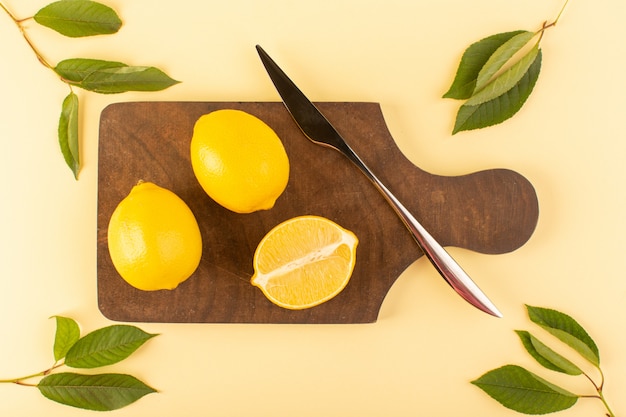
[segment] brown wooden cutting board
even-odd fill
[[[371,183],[346,159],[336,151],[313,144],[303,136],[280,102],[131,102],[110,105],[101,114],[99,143],[97,277],[99,309],[110,320],[133,322],[280,323],[359,323],[376,321],[383,299],[399,275],[422,254],[401,222]],[[517,249],[530,238],[538,219],[538,203],[534,188],[524,177],[510,170],[495,169],[454,177],[436,176],[421,170],[403,156],[387,129],[379,105],[375,103],[317,103],[321,110],[374,172],[443,245],[460,247],[487,254],[505,253]],[[223,108],[240,109],[257,116],[275,130],[284,143],[291,165],[289,184],[272,210],[248,214],[237,214],[224,209],[209,198],[197,183],[190,164],[189,149],[194,123],[201,115]],[[175,192],[189,205],[198,220],[203,238],[203,256],[198,270],[175,290],[150,292],[136,290],[121,279],[112,265],[107,248],[107,226],[113,210],[139,180],[150,181]],[[278,223],[299,215],[324,216],[353,231],[359,238],[356,267],[348,286],[335,298],[319,306],[300,311],[286,310],[271,304],[251,282],[253,253],[261,238]],[[479,283],[486,277],[473,277]],[[457,296],[450,290],[450,299]],[[421,294],[414,294],[417,303]]]

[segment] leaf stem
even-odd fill
[[[566,0],[560,11],[555,19],[550,23],[545,22],[542,27],[541,32],[545,31],[545,29],[556,26],[560,19],[569,1],[570,0]]]
[[[45,58],[39,51],[31,40],[22,24],[22,22],[32,19],[31,18],[19,19],[14,16],[8,9],[5,5],[0,2],[0,6],[10,17],[16,25],[27,43],[34,53],[39,61],[46,67],[54,71],[54,67],[50,64],[49,64]]]
[[[557,16],[557,17],[551,25],[554,26],[557,24],[561,17],[569,1],[570,0],[566,0],[562,8]]]
[[[49,374],[54,370],[64,365],[63,361],[61,363],[57,363],[51,367],[43,371],[36,373],[16,378],[10,379],[0,379],[0,383],[13,383],[19,385],[30,386],[34,386],[34,384],[30,384],[23,381],[35,378],[45,376]]]
[[[538,40],[537,43],[538,44],[540,43],[546,30],[557,25],[569,1],[570,0],[566,0],[560,11],[555,19],[550,23],[547,22],[549,21],[544,21],[541,28],[536,32],[540,35]]]
[[[607,411],[607,416],[611,417],[615,417],[615,415],[611,409],[604,396],[601,390],[599,392],[599,397],[602,402],[604,405]]]
[[[599,390],[602,390],[604,386],[605,381],[605,377],[603,372],[601,368],[599,367],[597,367],[598,370],[600,374],[601,380],[601,382],[598,387]]]
[[[596,366],[596,368],[600,374],[600,382],[598,385],[587,373],[583,372],[583,375],[591,382],[595,389],[598,395],[588,395],[580,396],[583,398],[592,398],[599,399],[603,404],[608,412],[607,416],[610,417],[615,417],[615,416],[604,396],[603,388],[605,383],[605,377],[603,372],[600,367]]]
[[[585,372],[583,372],[582,375],[586,377],[591,383],[594,387],[596,391],[600,391],[602,388],[603,380],[603,376],[602,378],[602,382],[600,385],[596,384],[596,382]]]
[[[605,377],[603,372],[601,368],[597,367],[601,377],[601,382],[597,387],[597,391],[600,399],[604,405],[608,413],[607,416],[611,417],[615,417],[615,414],[614,414],[605,398],[603,390],[605,382]]]
[[[1,8],[10,16],[13,21],[17,21],[17,20],[13,15],[6,7],[1,1],[0,3],[0,8]]]
[[[0,380],[0,383],[12,383],[20,385],[27,385],[21,381],[31,379],[36,377],[45,376],[46,374],[45,370],[44,372],[40,372],[33,374],[25,376],[12,379],[8,379]]]

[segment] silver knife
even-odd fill
[[[402,220],[426,256],[445,280],[461,297],[480,310],[496,317],[502,317],[501,313],[497,308],[472,280],[462,268],[414,217],[373,173],[345,141],[331,124],[315,106],[288,77],[258,44],[256,48],[263,63],[284,104],[296,123],[308,139],[317,144],[333,148],[344,154],[375,185]]]

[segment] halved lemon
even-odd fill
[[[323,217],[307,215],[292,218],[280,224],[267,233],[258,246],[253,257],[254,274],[251,280],[252,285],[257,286],[272,303],[284,308],[298,310],[316,306],[332,298],[341,292],[347,285],[354,269],[356,261],[356,250],[358,239],[354,233]]]

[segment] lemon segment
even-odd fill
[[[118,205],[111,216],[107,234],[109,251],[114,267],[125,281],[137,289],[148,291],[167,289],[172,290],[190,277],[199,265],[202,253],[202,241],[199,226],[193,214],[185,202],[171,191],[149,182],[139,182]]]
[[[286,188],[289,177],[289,162],[287,154],[279,137],[269,126],[256,117],[243,111],[231,109],[222,109],[203,115],[195,123],[190,148],[191,162],[195,176],[206,193],[216,202],[229,210],[239,213],[248,213],[272,208],[278,198]]]
[[[356,263],[356,248],[359,242],[355,234],[326,218],[315,216],[299,216],[283,222],[270,231],[261,241],[256,249],[253,261],[255,273],[251,280],[252,285],[257,286],[272,303],[284,308],[298,310],[313,307],[331,299],[341,292],[348,283]]]

